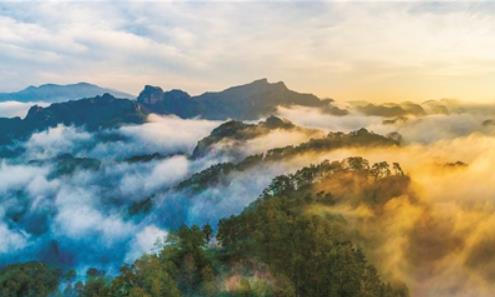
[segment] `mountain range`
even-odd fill
[[[219,92],[207,92],[197,96],[191,96],[186,92],[179,90],[163,91],[160,87],[146,86],[137,99],[139,103],[152,112],[164,114],[174,114],[183,118],[196,117],[198,116],[206,119],[217,120],[233,119],[242,120],[253,120],[257,119],[261,116],[273,113],[276,111],[277,106],[286,105],[297,105],[323,108],[330,113],[338,115],[345,115],[347,112],[333,105],[331,99],[326,99],[322,100],[315,95],[296,92],[287,88],[283,82],[270,83],[265,79],[260,79],[248,84],[232,87]]]
[[[46,107],[32,106],[24,119],[18,118],[0,118],[0,144],[7,144],[28,137],[36,131],[41,131],[61,124],[82,127],[92,130],[117,127],[123,124],[138,124],[144,122],[147,114],[154,113],[164,115],[175,115],[182,118],[193,118],[197,117],[213,120],[254,120],[275,112],[278,106],[285,105],[297,105],[320,108],[325,112],[337,115],[345,115],[347,111],[334,106],[331,99],[322,100],[312,94],[298,93],[287,88],[283,82],[269,83],[265,78],[248,84],[232,87],[219,92],[207,92],[198,96],[191,96],[186,92],[179,90],[163,91],[160,87],[146,86],[135,100],[117,98],[109,93],[90,98],[54,103]]]
[[[8,144],[30,136],[34,132],[41,131],[62,124],[69,126],[84,127],[89,130],[95,130],[116,127],[122,124],[139,124],[145,121],[145,115],[138,104],[134,101],[126,99],[118,99],[109,94],[102,95],[92,98],[70,101],[62,103],[55,103],[45,108],[36,105],[30,108],[25,118],[0,118],[0,144]]]
[[[84,98],[95,97],[107,93],[119,98],[125,98],[130,99],[135,98],[135,96],[119,91],[84,82],[66,85],[52,84],[45,84],[38,86],[30,86],[22,90],[16,92],[0,93],[0,101],[11,101],[34,102],[42,101],[43,102],[59,102]]]

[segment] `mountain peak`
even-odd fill
[[[174,89],[164,92],[162,88],[157,86],[146,85],[139,95],[137,101],[143,104],[150,105],[154,105],[168,100],[177,101],[191,98],[190,95],[186,92],[182,90],[178,89]]]
[[[284,82],[283,81],[273,82],[275,83],[270,83],[267,78],[263,78],[256,80],[244,86],[254,85],[252,86],[258,86],[275,87],[280,87],[287,88]]]
[[[134,96],[126,93],[107,88],[100,87],[96,85],[86,82],[79,82],[77,83],[64,85],[51,83],[43,84],[36,86],[32,85],[20,91],[9,93],[0,93],[0,100],[28,101],[31,102],[41,101],[46,102],[59,102],[79,99],[84,98],[91,98],[102,95],[105,93],[109,93],[118,98],[134,98]]]
[[[152,112],[164,114],[174,114],[180,117],[191,117],[196,115],[195,106],[194,102],[191,100],[191,96],[186,92],[178,89],[174,89],[164,92],[161,87],[156,86],[146,85],[137,98],[138,103],[142,104],[148,112]]]
[[[271,115],[267,118],[266,118],[264,122],[262,122],[263,125],[268,128],[273,129],[280,128],[287,129],[295,127],[295,125],[291,122],[287,120],[279,118],[279,117],[272,115]]]
[[[163,92],[162,88],[158,86],[149,85],[145,85],[143,90],[142,92],[159,91]]]
[[[113,94],[107,93],[105,93],[99,97],[103,100],[112,100],[116,99],[115,96],[111,95]]]
[[[137,98],[137,101],[141,103],[151,105],[155,104],[161,100],[163,96],[163,91],[160,87],[156,86],[149,85],[145,85],[144,89],[141,92]]]
[[[80,86],[93,87],[97,85],[86,82],[79,82],[73,85]]]
[[[262,79],[258,79],[252,82],[251,84],[269,84],[268,80],[266,79],[268,78],[260,78]]]

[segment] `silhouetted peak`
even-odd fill
[[[74,85],[83,86],[94,86],[96,85],[86,82],[79,82]]]
[[[266,79],[268,78],[264,78],[256,80],[249,84],[246,85],[249,86],[253,86],[262,87],[260,86],[267,87],[272,87],[283,88],[287,88],[284,82],[282,81],[271,83]]]
[[[269,84],[267,78],[261,78],[263,79],[259,79],[252,82],[251,84]]]
[[[114,96],[109,93],[104,93],[104,94],[100,96],[100,99],[108,101],[108,100],[112,100],[117,99]]]
[[[361,129],[353,131],[353,132],[350,133],[358,136],[363,135],[373,134],[371,133],[365,128],[361,128]]]
[[[290,128],[295,126],[289,121],[278,117],[273,115],[270,115],[262,124],[266,127],[271,129],[282,128]]]
[[[159,93],[163,93],[163,92],[162,88],[158,86],[146,85],[145,86],[142,92],[141,90],[140,97],[142,94]]]
[[[139,95],[137,99],[138,102],[145,104],[154,104],[161,100],[163,96],[163,91],[160,87],[156,86],[146,85]]]
[[[222,124],[216,128],[211,132],[211,135],[216,136],[224,136],[233,135],[239,131],[239,130],[243,129],[249,125],[243,123],[242,121],[231,120]]]
[[[35,105],[29,108],[26,118],[27,117],[29,117],[35,114],[36,114],[42,110],[43,110],[43,107],[42,107],[38,105]]]
[[[164,96],[167,98],[174,99],[172,100],[188,99],[191,97],[188,93],[182,90],[178,89],[172,89],[172,90],[164,92]]]
[[[278,81],[280,82],[273,83],[273,85],[280,88],[287,89],[287,88],[284,82],[282,81]]]

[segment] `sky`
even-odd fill
[[[378,102],[409,100],[419,102],[431,99],[454,98],[469,101],[494,102],[495,95],[495,2],[286,2],[169,2],[37,1],[8,2],[0,1],[0,91],[13,91],[32,85],[86,81],[136,94],[147,84],[158,85],[165,89],[180,88],[194,95],[209,90],[216,90],[266,77],[271,81],[283,81],[292,89],[338,100],[366,100]]]

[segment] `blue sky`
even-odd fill
[[[195,94],[265,77],[272,81],[284,80],[291,88],[341,100],[372,100],[377,101],[408,100],[419,101],[445,97],[487,101],[495,99],[493,84],[495,80],[495,3],[409,2],[188,2],[102,2],[52,2],[0,2],[0,91],[11,91],[33,84],[87,81],[137,94],[144,84],[160,85],[165,88],[181,88]]]

